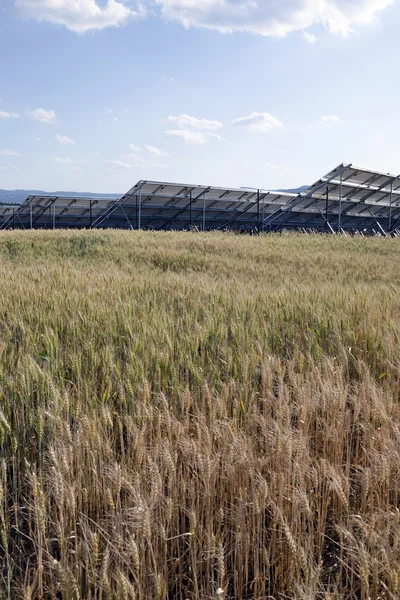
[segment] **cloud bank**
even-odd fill
[[[134,7],[121,1],[109,0],[104,4],[99,4],[94,0],[15,0],[16,7],[24,14],[38,21],[45,21],[65,26],[70,30],[77,33],[124,25],[135,19],[145,16],[149,8],[151,12],[154,2],[162,19],[177,21],[186,27],[201,27],[225,33],[245,32],[267,36],[282,37],[292,32],[305,30],[316,25],[324,26],[331,33],[347,36],[355,26],[372,24],[381,12],[395,0],[200,0],[138,0]],[[314,37],[311,33],[306,39],[312,43]]]
[[[123,3],[115,0],[108,0],[105,5],[100,6],[95,0],[15,0],[15,4],[21,13],[40,22],[48,22],[64,26],[68,29],[76,33],[84,33],[90,30],[101,30],[110,27],[116,27],[127,24],[131,20],[144,16],[145,10],[140,3],[136,11]]]
[[[254,112],[247,116],[240,117],[231,122],[233,126],[243,127],[253,132],[268,133],[275,129],[284,127],[283,125],[279,120],[268,113]]]
[[[295,31],[302,31],[314,25],[323,25],[331,32],[335,34],[348,35],[354,26],[371,24],[380,12],[391,4],[394,0],[286,0],[279,2],[272,0],[201,0],[156,0],[165,19],[179,21],[186,27],[203,27],[225,33],[241,31],[268,36],[281,37]]]

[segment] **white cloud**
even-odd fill
[[[149,166],[161,169],[168,169],[168,165],[163,163],[153,163],[150,165]]]
[[[352,31],[352,27],[356,25],[367,25],[373,23],[380,11],[392,4],[394,0],[290,0],[278,1],[264,0],[256,2],[255,0],[204,0],[200,2],[196,0],[155,0],[161,9],[162,15],[165,19],[180,21],[185,27],[202,27],[226,33],[242,31],[269,36],[282,37],[292,32],[305,30],[314,25],[323,25],[332,33],[346,36]]]
[[[67,157],[54,157],[54,158],[58,163],[63,164],[71,164],[72,162],[71,158]]]
[[[224,141],[224,138],[217,134],[211,133],[206,133],[205,135],[210,138],[213,138],[219,141]]]
[[[161,157],[165,157],[169,156],[168,153],[165,152],[153,146],[147,145],[145,145],[145,149],[151,154],[154,156]]]
[[[120,121],[118,117],[114,116],[112,118],[113,121],[119,122]]]
[[[4,156],[8,156],[17,157],[21,156],[20,154],[12,150],[8,149],[0,149],[0,155]]]
[[[28,112],[27,115],[32,119],[43,123],[50,124],[54,124],[56,120],[56,114],[54,110],[49,110],[41,108]]]
[[[318,124],[324,127],[329,128],[335,125],[340,124],[341,120],[338,116],[334,115],[327,115],[329,116],[324,116],[319,120]]]
[[[1,110],[0,111],[0,119],[19,118],[20,116],[18,113],[14,112],[9,112]]]
[[[133,153],[129,154],[128,153],[128,158],[134,161],[142,163],[145,162],[143,158],[135,154],[131,154]]]
[[[176,130],[168,130],[164,132],[166,136],[171,137],[176,137],[182,139],[185,143],[196,144],[206,144],[210,141],[209,137],[205,134],[201,132],[197,131],[185,130],[180,129]]]
[[[122,161],[117,159],[113,160],[107,160],[103,162],[106,162],[104,163],[109,165],[113,168],[118,168],[131,169],[135,166],[131,163],[126,161]]]
[[[313,34],[309,32],[305,31],[303,31],[302,34],[304,39],[309,43],[313,45],[314,44],[317,42],[317,37]]]
[[[133,144],[130,144],[129,147],[129,149],[135,152],[140,152],[141,150],[141,148]]]
[[[37,138],[36,136],[35,141],[39,141],[40,142],[44,141],[42,138],[38,137]]]
[[[348,36],[356,25],[368,25],[374,22],[381,11],[392,4],[395,0],[258,0],[154,0],[136,0],[136,8],[131,8],[129,0],[103,0],[99,3],[95,0],[15,0],[15,4],[20,13],[39,21],[45,21],[64,26],[75,33],[121,26],[146,15],[146,6],[152,11],[154,3],[159,6],[162,18],[181,22],[186,27],[201,27],[225,33],[242,31],[269,36],[281,37],[296,31],[304,31],[315,25],[323,26],[332,33]],[[170,76],[163,76],[164,79],[170,80]]]
[[[136,18],[144,16],[145,11],[141,3],[138,5],[138,9],[134,10],[127,6],[123,3],[116,0],[109,0],[104,4],[99,5],[95,0],[15,0],[15,4],[21,13],[40,22],[44,21],[64,26],[68,29],[76,33],[83,33],[90,30],[100,30],[109,27],[115,27],[123,25]]]
[[[8,171],[11,170],[17,171],[18,169],[18,167],[13,165],[11,166],[6,166],[0,165],[0,170]]]
[[[277,119],[268,113],[253,112],[250,115],[238,118],[232,121],[232,125],[237,126],[244,127],[250,131],[257,132],[268,133],[275,129],[283,127],[283,124]]]
[[[83,169],[82,168],[78,166],[73,166],[75,167],[71,167],[71,170],[75,172],[83,172]]]
[[[131,153],[123,155],[116,159],[109,160],[105,160],[104,163],[109,166],[109,170],[134,169],[142,170],[148,167],[152,167],[156,166],[159,168],[167,168],[167,166],[162,163],[151,163],[152,157],[158,157],[169,156],[167,153],[152,146],[144,146],[150,156],[140,156],[137,154]]]
[[[204,118],[200,119],[186,114],[184,114],[177,116],[170,116],[163,120],[162,123],[172,123],[177,127],[181,129],[188,129],[202,131],[212,131],[217,130],[223,127],[223,123],[216,120],[209,120]]]
[[[57,134],[56,137],[56,142],[60,144],[66,145],[71,144],[75,144],[75,141],[70,138],[66,136],[61,136]]]

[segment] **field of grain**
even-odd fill
[[[0,598],[83,600],[212,599],[396,600],[400,595],[400,240],[291,235],[252,237],[210,233],[88,232],[2,232],[0,236]]]

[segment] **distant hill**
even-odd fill
[[[121,197],[122,194],[111,194],[89,193],[58,191],[50,192],[46,192],[42,190],[24,190],[20,189],[16,190],[4,190],[0,189],[0,204],[17,204],[21,203],[30,195],[36,194],[37,195],[52,195],[63,196],[88,197],[117,198]]]

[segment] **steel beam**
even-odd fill
[[[341,174],[340,177],[340,187],[339,206],[338,226],[338,233],[342,232],[341,231],[341,224],[342,200],[342,192],[343,178],[343,174]]]

